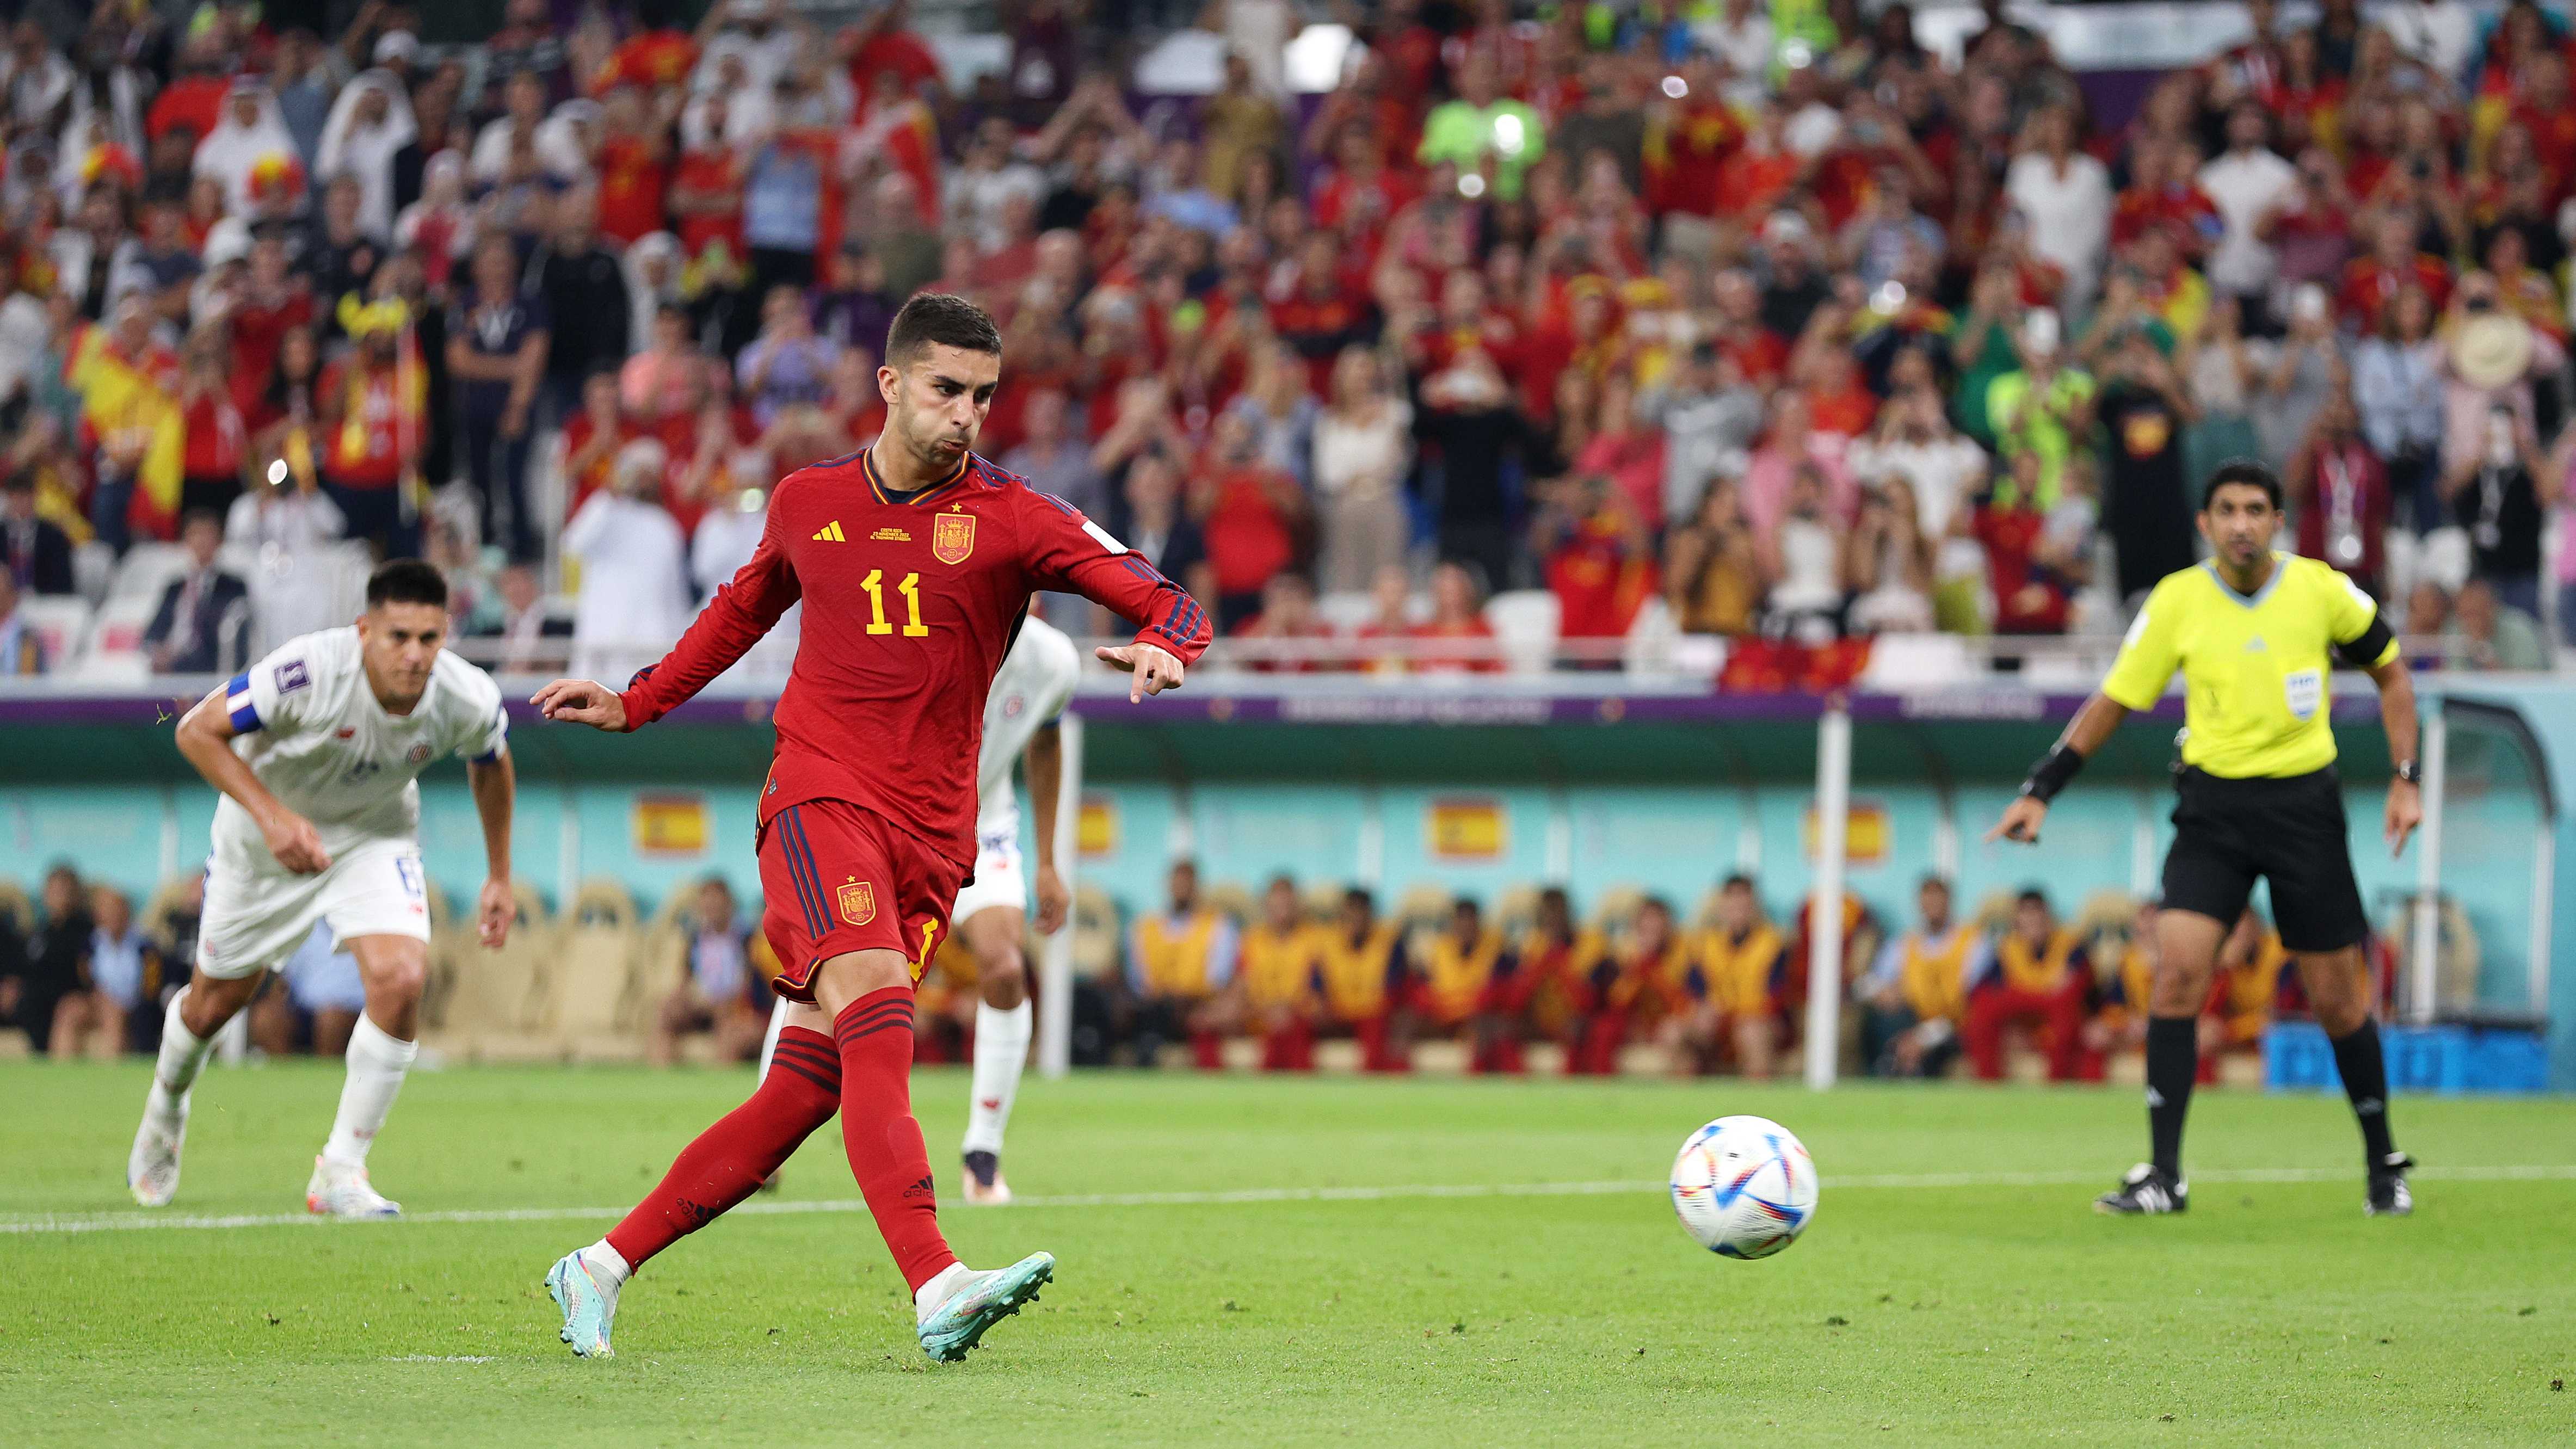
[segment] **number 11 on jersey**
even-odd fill
[[[872,569],[860,583],[870,598],[871,622],[864,631],[870,635],[887,635],[895,632],[885,613],[882,570]],[[901,630],[904,637],[926,637],[930,632],[922,617],[917,573],[907,573],[895,587],[905,600],[908,621]]]

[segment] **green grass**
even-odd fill
[[[1062,1259],[1061,1282],[962,1365],[929,1365],[914,1346],[902,1287],[864,1213],[740,1214],[680,1243],[627,1290],[612,1362],[572,1360],[539,1280],[554,1257],[597,1236],[610,1218],[0,1234],[0,1444],[751,1444],[915,1442],[969,1444],[1917,1442],[2568,1444],[2576,1432],[2576,1300],[2576,1180],[2443,1176],[2481,1168],[2576,1165],[2576,1103],[2400,1100],[2395,1125],[2427,1167],[2411,1221],[2362,1217],[2357,1140],[2340,1100],[2203,1094],[2189,1141],[2196,1207],[2182,1220],[2110,1221],[2085,1207],[2141,1150],[2134,1092],[1855,1088],[1828,1095],[1736,1085],[1281,1081],[1119,1075],[1029,1086],[1008,1161],[1022,1193],[1056,1195],[1355,1185],[1655,1181],[1689,1128],[1725,1111],[1770,1114],[1802,1134],[1828,1179],[1815,1226],[1785,1255],[1752,1265],[1714,1259],[1682,1237],[1660,1192],[950,1210],[951,1242],[979,1265],[1046,1247]],[[415,1076],[373,1158],[378,1184],[415,1211],[626,1206],[681,1144],[748,1090],[748,1073],[484,1069]],[[143,1068],[0,1064],[0,1218],[123,1213],[122,1161],[146,1081]],[[340,1078],[329,1063],[213,1071],[199,1091],[179,1214],[294,1212]],[[946,1194],[966,1088],[958,1072],[922,1072],[915,1090]],[[833,1130],[791,1164],[782,1200],[855,1198]],[[2082,1178],[2034,1185],[1864,1186],[1837,1179],[1947,1173]],[[2319,1181],[2229,1180],[2227,1175],[2316,1168]]]

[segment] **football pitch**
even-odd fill
[[[748,1092],[748,1071],[487,1069],[415,1074],[372,1158],[376,1180],[414,1219],[381,1225],[290,1222],[337,1092],[337,1062],[211,1070],[199,1089],[179,1203],[142,1229],[121,1180],[147,1068],[10,1062],[0,1080],[0,1444],[66,1444],[1668,1444],[1676,1442],[2566,1444],[2575,1433],[2576,1101],[2398,1100],[2398,1137],[2424,1164],[2412,1220],[2363,1217],[2357,1139],[2342,1100],[2204,1091],[2187,1142],[2194,1208],[2181,1219],[2108,1220],[2086,1206],[2143,1148],[2135,1091],[1852,1087],[1825,1095],[1733,1083],[1468,1082],[1110,1075],[1028,1085],[1005,1160],[1025,1205],[968,1211],[953,1199],[963,1074],[915,1074],[952,1245],[983,1267],[1044,1247],[1061,1258],[1061,1281],[960,1366],[928,1363],[912,1339],[909,1306],[828,1129],[787,1168],[782,1191],[674,1246],[623,1295],[613,1362],[572,1359],[540,1280],[555,1256],[595,1238],[696,1132]],[[1798,1245],[1762,1263],[1718,1260],[1682,1236],[1658,1182],[1690,1129],[1731,1111],[1773,1116],[1803,1136],[1825,1176],[1819,1215]]]

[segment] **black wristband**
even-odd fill
[[[2019,794],[2048,803],[2081,771],[2086,758],[2061,740],[2042,760],[2035,764],[2020,788]]]

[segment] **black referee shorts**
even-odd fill
[[[2198,913],[2232,927],[2244,909],[2257,876],[2269,881],[2275,923],[2284,947],[2294,952],[2328,953],[2366,941],[2369,925],[2351,865],[2339,772],[2331,766],[2296,777],[2226,778],[2187,768],[2178,777],[2179,802],[2171,818],[2178,829],[2164,866],[2162,907]]]

